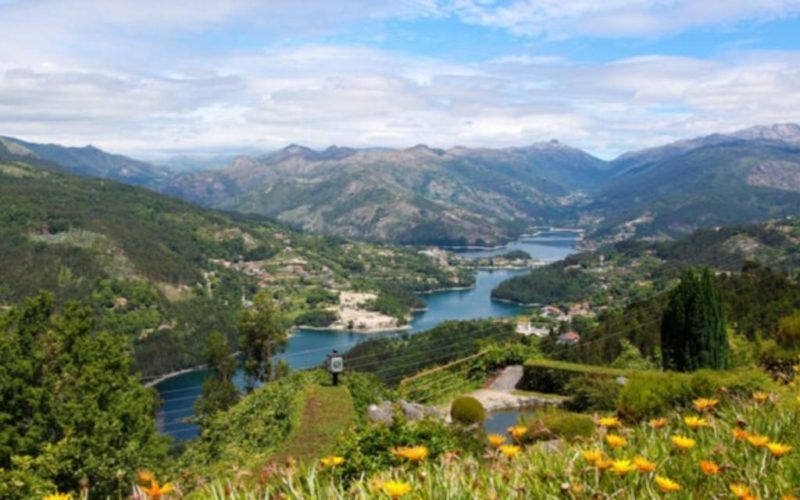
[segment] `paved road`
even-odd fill
[[[521,379],[523,375],[523,365],[512,365],[505,368],[502,372],[491,384],[489,388],[496,391],[506,392],[510,392],[514,390]]]

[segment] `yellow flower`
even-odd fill
[[[603,459],[603,455],[602,451],[596,450],[586,450],[582,452],[583,458],[588,462],[592,464],[596,464],[598,462]]]
[[[733,437],[737,440],[745,440],[749,437],[749,433],[745,430],[740,428],[734,428],[733,430],[732,428],[732,433]]]
[[[767,436],[755,435],[749,435],[745,438],[750,444],[758,448],[764,447],[769,443],[769,439]]]
[[[765,392],[761,391],[757,391],[752,394],[752,398],[755,402],[760,403],[761,403],[767,400],[769,396],[769,394]]]
[[[701,412],[713,409],[718,403],[718,399],[704,398],[698,398],[693,401],[693,405],[697,411]]]
[[[489,434],[488,436],[487,434],[487,439],[491,446],[496,447],[498,447],[503,444],[506,440],[505,436],[504,436],[497,434]]]
[[[603,417],[598,420],[599,425],[603,427],[609,428],[613,428],[620,427],[621,423],[618,417],[614,416],[609,417]]]
[[[676,482],[666,477],[660,476],[656,476],[655,481],[663,493],[669,493],[677,491],[681,489],[681,486]]]
[[[693,416],[685,416],[684,419],[684,423],[692,429],[695,430],[702,427],[707,427],[710,425],[706,419]]]
[[[402,458],[412,462],[418,462],[424,459],[429,455],[429,451],[427,447],[423,445],[417,445],[419,446],[407,447],[398,447],[393,450],[393,454],[398,458]]]
[[[625,438],[616,434],[607,434],[605,438],[606,443],[613,448],[618,448],[624,446],[626,442]]]
[[[650,420],[650,426],[654,429],[659,429],[664,427],[667,425],[668,421],[666,418],[662,417],[658,418],[655,418]]]
[[[391,498],[395,499],[407,494],[412,490],[411,485],[405,482],[399,481],[385,481],[382,486],[383,491]]]
[[[720,471],[720,466],[714,462],[707,460],[702,460],[699,462],[699,466],[703,473],[707,475],[717,475]]]
[[[596,467],[600,470],[605,470],[612,466],[614,461],[608,458],[602,458],[595,463]]]
[[[640,472],[652,472],[656,470],[656,464],[640,456],[636,456],[633,461],[635,465]]]
[[[751,494],[748,488],[744,484],[738,483],[733,483],[729,485],[730,492],[737,498],[751,498]]]
[[[790,494],[786,494],[781,496],[781,500],[797,500],[799,499],[795,496]]]
[[[57,492],[55,493],[49,494],[43,497],[43,500],[70,500],[72,499],[72,495],[68,493],[61,493]]]
[[[344,458],[340,456],[326,456],[320,460],[322,464],[326,467],[335,467],[345,462]]]
[[[620,460],[613,460],[611,468],[613,472],[619,475],[624,475],[636,469],[636,467],[631,461],[626,459]]]
[[[778,443],[768,443],[766,446],[772,455],[776,457],[780,457],[790,452],[793,448],[792,446],[784,444]]]
[[[525,426],[517,425],[518,426],[509,427],[507,430],[508,434],[512,436],[512,438],[516,440],[520,440],[527,432],[527,428]]]
[[[142,470],[137,473],[138,480],[141,485],[147,485],[151,483],[155,478],[154,474],[150,471],[146,470]]]
[[[173,487],[168,483],[164,484],[163,486],[159,486],[159,483],[154,478],[151,483],[149,488],[143,488],[143,491],[147,494],[149,498],[153,500],[157,500],[162,498],[162,496],[166,495],[174,491]]]
[[[672,436],[671,440],[674,446],[678,448],[679,450],[684,451],[688,450],[692,448],[696,445],[696,441],[693,439],[681,436]]]
[[[515,445],[503,445],[499,447],[499,451],[506,457],[510,459],[515,457],[520,451],[520,447]]]

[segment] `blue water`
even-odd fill
[[[453,290],[421,295],[428,309],[415,314],[412,320],[410,332],[414,333],[429,329],[446,320],[461,320],[481,318],[514,316],[521,312],[521,306],[491,300],[490,291],[502,281],[519,274],[524,274],[527,270],[484,270],[477,273],[475,287],[468,290]],[[181,441],[195,437],[198,431],[197,426],[182,421],[193,414],[193,403],[200,394],[205,371],[195,371],[168,379],[155,386],[164,402],[157,418],[159,430]],[[398,335],[397,333],[373,334],[359,334],[348,332],[309,330],[298,330],[291,337],[281,358],[286,359],[293,369],[304,369],[320,365],[332,349],[344,352],[357,343],[383,335]],[[562,234],[544,234],[511,243],[506,248],[487,251],[470,251],[458,252],[467,257],[489,256],[489,252],[505,253],[511,249],[518,248],[527,252],[533,257],[548,261],[561,259],[570,254],[574,246],[575,239]],[[243,380],[240,372],[235,380],[239,387],[243,387]]]

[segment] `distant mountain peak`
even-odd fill
[[[793,123],[782,123],[763,126],[756,126],[740,130],[730,135],[740,139],[753,140],[776,140],[788,142],[800,142],[800,125]]]

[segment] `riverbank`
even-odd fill
[[[208,366],[205,364],[195,366],[171,372],[161,375],[154,379],[150,381],[143,383],[144,387],[153,387],[172,378],[191,373],[203,370]]]

